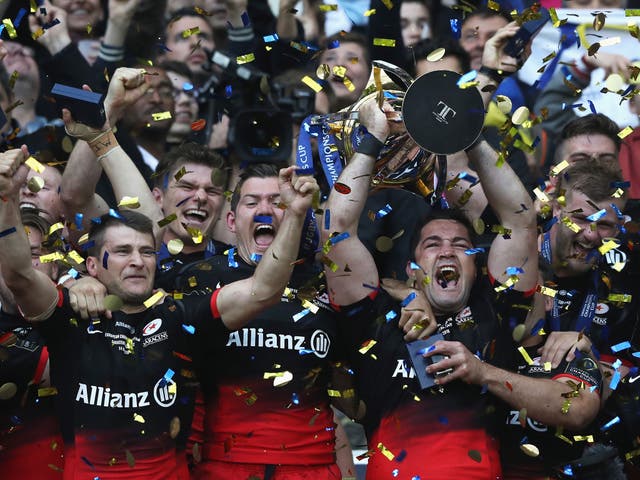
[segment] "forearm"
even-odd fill
[[[60,188],[61,192],[61,198],[67,212],[81,212],[84,208],[91,200],[94,194],[98,182],[102,173],[102,169],[88,143],[84,141],[78,140],[75,145],[69,157],[68,162],[63,174]]]
[[[353,157],[347,164],[340,176],[339,181],[347,185],[351,191],[347,193],[340,193],[335,188],[331,190],[326,208],[330,215],[330,232],[325,232],[325,234],[333,232],[347,232],[353,235],[357,234],[358,221],[368,196],[372,170],[375,164],[375,159],[371,156],[359,153],[355,153]]]
[[[279,37],[285,39],[296,39],[298,31],[295,15],[291,10],[295,2],[291,2],[290,0],[281,0],[279,4],[279,13],[277,21],[277,32]]]
[[[547,425],[563,427],[573,431],[578,431],[588,425],[596,416],[599,406],[599,396],[587,388],[580,390],[573,396],[574,389],[567,384],[555,380],[533,378],[504,370],[485,363],[485,380],[483,384],[487,385],[490,392],[506,402],[512,407],[518,409],[526,409],[526,415]]]
[[[2,232],[0,239],[0,265],[2,268],[2,274],[8,286],[12,291],[18,284],[22,289],[24,282],[28,281],[30,272],[32,270],[30,249],[27,235],[21,221],[19,210],[19,200],[16,198],[9,198],[0,203],[0,232]]]
[[[471,167],[476,171],[489,204],[500,220],[503,226],[510,228],[530,228],[535,225],[535,213],[532,200],[521,181],[506,161],[499,166],[497,165],[498,155],[486,141],[482,141],[468,152]]]
[[[465,215],[470,221],[480,217],[487,206],[488,202],[480,183],[473,184],[466,179],[458,178],[463,172],[473,177],[478,178],[478,174],[469,168],[468,159],[466,152],[458,152],[447,156],[447,185],[450,182],[456,182],[451,186],[447,186],[445,193],[448,203],[456,205]]]
[[[102,43],[113,47],[123,47],[125,43],[126,36],[130,25],[130,21],[120,22],[116,22],[109,19],[106,29],[105,34],[102,40]]]
[[[139,205],[137,211],[147,216],[157,226],[156,222],[162,218],[162,213],[160,208],[156,202],[144,178],[127,153],[118,145],[116,140],[116,146],[105,155],[101,157],[100,162],[113,188],[116,199],[119,201],[125,197],[137,197]]]

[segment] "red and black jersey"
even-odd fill
[[[51,317],[39,325],[50,351],[52,383],[58,390],[57,397],[65,442],[71,446],[67,453],[66,469],[74,472],[64,478],[81,479],[98,477],[102,479],[174,479],[186,475],[186,463],[176,458],[176,442],[183,443],[190,421],[194,376],[192,363],[197,336],[213,345],[225,338],[228,331],[218,317],[215,302],[217,295],[176,301],[168,297],[160,304],[136,314],[113,312],[113,319],[102,318],[87,322],[77,318],[70,308],[66,289],[62,290],[57,308]]]
[[[48,352],[38,331],[21,317],[0,312],[0,470],[3,478],[17,478],[51,480],[62,479],[63,455],[62,439],[53,401],[52,391],[48,388],[48,380],[44,375],[48,360]]]
[[[563,466],[575,460],[579,459],[587,443],[586,441],[576,441],[576,436],[586,438],[591,431],[577,432],[564,431],[536,421],[528,416],[520,419],[520,410],[505,405],[501,409],[504,413],[504,427],[501,431],[501,453],[505,475],[509,478],[554,476],[557,472],[563,470]],[[528,364],[520,354],[520,362],[512,368],[519,373],[530,377],[555,380],[568,379],[587,390],[592,388],[598,392],[602,391],[602,376],[595,359],[588,355],[579,354],[572,362],[561,361],[557,368],[546,370],[537,353],[538,346],[525,348],[534,363]],[[534,457],[527,455],[521,446],[528,443],[538,449],[539,455]]]
[[[229,333],[223,348],[212,349],[204,361],[200,378],[206,398],[206,414],[204,428],[205,442],[202,460],[212,459],[238,463],[287,464],[299,465],[335,463],[334,424],[327,391],[329,367],[336,354],[336,323],[326,294],[315,290],[314,281],[318,279],[318,270],[303,265],[295,268],[289,287],[285,292],[280,303],[266,310],[239,331]],[[192,266],[184,275],[184,289],[213,287],[250,277],[255,269],[236,256],[230,267],[228,256],[216,256]]]
[[[402,331],[398,326],[400,306],[383,291],[375,299],[367,298],[349,307],[343,307],[343,317],[340,323],[343,334],[355,341],[351,351],[350,359],[356,375],[358,393],[366,405],[366,415],[363,421],[369,442],[367,478],[487,479],[496,477],[500,472],[498,445],[491,433],[496,418],[491,414],[493,398],[480,387],[459,382],[422,391],[411,362]],[[506,361],[498,357],[492,341],[501,334],[497,319],[521,322],[527,313],[526,308],[512,307],[529,303],[524,294],[511,290],[497,294],[487,281],[478,283],[471,292],[468,306],[456,314],[445,318],[438,318],[438,330],[446,340],[462,342],[469,350],[487,361],[502,365]]]

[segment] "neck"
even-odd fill
[[[137,143],[155,157],[159,160],[165,153],[166,131],[152,131],[148,129],[144,130],[136,137]]]

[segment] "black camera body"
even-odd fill
[[[224,91],[226,95],[216,95],[216,99],[222,99],[224,110],[230,117],[228,144],[242,162],[265,162],[288,164],[293,144],[293,126],[300,123],[306,116],[313,112],[315,101],[315,94],[299,85],[289,85],[281,81],[270,82],[267,74],[247,65],[239,65],[231,58],[217,51],[211,57],[212,64],[221,69],[222,74],[216,85],[216,91]]]

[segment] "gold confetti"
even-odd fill
[[[159,227],[164,227],[177,219],[177,214],[173,213],[162,219],[157,222]]]
[[[84,259],[77,251],[73,250],[72,250],[66,255],[66,260],[71,260],[78,265],[80,265],[84,263]]]
[[[592,443],[594,442],[594,438],[593,435],[575,435],[574,434],[573,439],[575,442],[583,441],[587,441],[588,443]]]
[[[497,95],[495,98],[496,103],[499,109],[503,114],[507,115],[511,113],[512,107],[512,102],[510,98],[504,95]]]
[[[377,37],[373,39],[373,44],[374,46],[395,47],[396,45],[396,39],[378,38]]]
[[[123,196],[119,203],[118,202],[118,207],[124,207],[132,209],[136,209],[140,207],[139,198],[137,197]]]
[[[11,39],[15,39],[17,36],[17,32],[10,18],[6,18],[2,20],[2,22],[6,29]]]
[[[599,31],[602,30],[605,24],[606,16],[604,13],[600,12],[599,13],[595,15],[593,22],[593,27],[595,31]]]
[[[44,387],[38,389],[38,397],[46,397],[55,395],[59,394],[56,387]]]
[[[391,0],[381,0],[383,4],[384,4],[387,9],[391,10],[393,8],[393,4]]]
[[[183,241],[177,238],[176,239],[172,239],[167,242],[167,248],[169,252],[171,255],[175,255],[179,254],[182,250],[184,246]]]
[[[568,414],[569,411],[571,406],[571,400],[568,398],[566,398],[563,402],[563,404],[561,408],[561,412],[564,414]]]
[[[185,228],[191,237],[194,244],[198,244],[202,243],[203,239],[203,234],[200,229],[186,225],[185,224]]]
[[[562,161],[551,169],[550,173],[552,176],[556,176],[569,166],[569,162],[566,160],[562,160]]]
[[[187,38],[192,35],[201,33],[200,32],[200,30],[198,26],[192,28],[186,29],[181,33],[182,37],[183,38]]]
[[[45,171],[45,166],[42,164],[32,156],[30,156],[25,162],[26,165],[37,173],[41,174]]]
[[[536,187],[533,191],[534,194],[538,200],[544,203],[548,203],[550,200],[548,196],[544,192],[539,189],[541,188]]]
[[[426,58],[428,62],[436,62],[440,60],[445,56],[446,50],[443,48],[437,48],[428,54]]]
[[[629,126],[627,126],[617,134],[618,137],[622,139],[623,139],[629,135],[633,132],[633,128]]]
[[[640,9],[625,9],[625,17],[627,17],[640,16]]]
[[[337,11],[338,7],[338,5],[336,4],[322,4],[318,6],[318,9],[323,12],[336,11]]]
[[[530,114],[529,109],[525,106],[521,106],[513,113],[512,118],[512,123],[515,125],[520,125],[526,121],[529,118]]]
[[[159,300],[163,298],[164,294],[164,291],[160,290],[159,290],[146,300],[143,303],[146,308],[149,308],[156,304]]]
[[[632,295],[628,294],[609,294],[607,298],[608,301],[613,302],[630,303],[632,299]]]
[[[384,456],[390,461],[394,460],[395,456],[391,451],[389,451],[381,442],[379,443],[378,443],[377,447]]]
[[[533,361],[526,350],[523,346],[520,346],[519,348],[518,346],[518,350],[528,365],[532,365],[533,363]]]
[[[239,65],[249,63],[254,61],[255,57],[254,53],[249,53],[236,57],[236,63]]]
[[[611,250],[619,246],[620,242],[619,242],[614,239],[608,239],[605,241],[604,239],[602,244],[598,249],[601,255],[604,255]]]
[[[539,448],[532,444],[521,444],[520,447],[521,451],[530,457],[538,457],[540,452],[539,453]]]
[[[32,36],[31,34],[33,40],[36,40],[46,33],[44,29],[40,27],[36,31],[32,32]]]
[[[543,364],[544,370],[546,372],[550,372],[552,368],[552,363],[550,362],[544,362],[544,366]]]
[[[163,112],[152,113],[152,117],[154,121],[159,121],[173,118],[170,111],[165,111]]]
[[[372,339],[365,341],[361,346],[359,350],[359,353],[364,354],[366,354],[372,347],[376,345],[376,341]]]
[[[331,73],[331,70],[328,64],[320,64],[316,70],[316,76],[322,80],[325,80],[330,77]]]
[[[27,187],[32,193],[36,193],[40,191],[44,186],[45,184],[45,180],[41,177],[37,176],[33,176],[33,177],[29,179],[27,183]]]
[[[135,413],[133,415],[133,419],[135,422],[142,423],[143,423],[144,425],[145,421],[144,417],[139,414]]]
[[[563,224],[575,233],[577,233],[581,231],[580,227],[576,224],[568,217],[565,216],[561,218],[561,223]]]
[[[536,289],[536,291],[544,295],[551,297],[555,297],[557,293],[557,290],[556,290],[542,285],[538,285]]]
[[[365,17],[368,17],[372,15],[376,14],[376,9],[372,9],[365,11],[364,14]]]
[[[311,88],[314,92],[318,93],[322,91],[323,87],[309,76],[305,75],[301,80],[304,84]]]
[[[135,459],[132,453],[127,449],[126,451],[125,449],[125,455],[127,463],[131,469],[132,468],[135,466]]]
[[[48,263],[60,260],[64,260],[64,258],[65,258],[63,254],[59,252],[49,253],[51,254],[42,255],[38,258],[41,263]]]
[[[512,337],[515,342],[518,343],[523,339],[526,332],[526,326],[523,324],[519,324],[515,326],[512,332]]]

